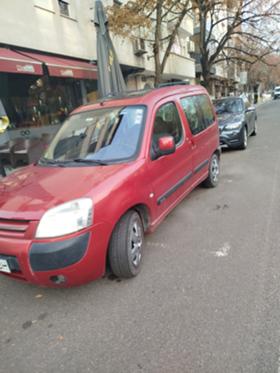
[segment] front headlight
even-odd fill
[[[228,130],[236,130],[241,128],[242,123],[240,122],[235,122],[237,123],[232,123],[225,126],[225,129]]]
[[[87,198],[83,198],[75,200],[60,205],[49,210],[45,213],[41,219],[36,232],[36,238],[46,238],[57,237],[65,235],[76,232],[85,228],[91,225],[93,221],[93,204],[91,199]]]

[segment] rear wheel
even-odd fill
[[[220,169],[220,161],[218,155],[215,153],[214,153],[211,158],[209,165],[209,173],[207,179],[203,182],[203,186],[207,187],[208,188],[212,188],[216,187],[219,181]]]
[[[130,278],[135,276],[139,273],[142,261],[144,237],[143,225],[139,215],[135,210],[131,210],[124,215],[117,224],[112,235],[109,247],[109,261],[111,269],[114,275],[121,278]]]

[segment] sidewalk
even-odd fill
[[[268,102],[272,101],[272,97],[270,96],[263,95],[263,96],[259,98],[258,103],[254,106],[256,106],[256,108]]]

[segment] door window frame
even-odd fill
[[[180,104],[178,101],[178,97],[173,97],[173,99],[169,99],[171,98],[169,97],[164,100],[162,100],[155,105],[153,110],[150,129],[148,145],[148,156],[149,160],[153,162],[162,158],[158,158],[154,160],[151,155],[152,145],[152,140],[154,127],[155,125],[156,115],[159,109],[163,106],[171,103],[175,106],[180,122],[182,131],[181,133],[181,137],[180,141],[176,144],[175,143],[176,148],[175,152],[176,154],[177,149],[181,147],[183,144],[186,137],[186,133],[185,128],[184,121],[182,117]]]

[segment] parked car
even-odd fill
[[[137,275],[142,263],[144,232],[152,232],[166,216],[190,191],[203,182],[206,187],[215,187],[219,179],[219,134],[213,106],[205,89],[199,86],[176,86],[157,89],[103,101],[81,107],[73,112],[65,122],[38,163],[18,170],[0,182],[0,271],[11,277],[46,286],[68,286],[79,285],[100,277],[105,273],[107,263],[113,272],[117,277],[128,278]]]
[[[246,149],[248,144],[248,137],[257,134],[257,123],[256,125],[257,117],[256,108],[250,104],[250,103],[246,98],[236,97],[227,97],[213,101],[218,118],[218,122],[220,134],[220,141],[221,145],[226,145],[231,148],[238,149]]]
[[[274,88],[273,95],[274,100],[280,98],[280,86],[277,86]]]

